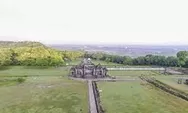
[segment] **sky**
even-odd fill
[[[35,41],[39,41],[48,44],[62,44],[66,43],[79,44],[83,43],[94,44],[137,44],[161,44],[166,45],[171,44],[175,45],[188,44],[188,0],[0,0],[0,40],[23,41],[27,40]]]

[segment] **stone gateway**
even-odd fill
[[[107,71],[108,71],[106,67],[101,66],[100,64],[96,65],[92,63],[90,59],[84,59],[81,63],[77,65],[72,67],[70,70],[70,72],[69,76],[71,77],[80,78],[103,78],[109,76],[107,75]]]

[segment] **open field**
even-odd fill
[[[88,113],[88,96],[87,85],[85,82],[81,82],[69,80],[66,76],[68,75],[69,69],[71,67],[56,67],[58,68],[52,67],[35,67],[27,66],[29,67],[17,66],[12,66],[8,67],[1,67],[0,72],[0,113]],[[22,83],[18,83],[18,78],[26,79],[26,81]]]
[[[126,71],[120,70],[114,71],[116,70],[111,70],[107,72],[109,73],[108,74],[111,76],[126,76],[137,77],[141,75],[156,76],[160,75],[161,74],[157,71]]]
[[[188,93],[188,85],[184,84],[185,83],[179,84],[178,83],[178,79],[181,78],[183,79],[188,78],[188,75],[171,75],[169,76],[156,76],[155,78],[160,81],[174,88],[182,91]]]
[[[0,77],[0,86],[5,86],[6,84],[6,86],[10,85],[14,85],[18,83],[18,78],[16,77]]]
[[[0,113],[87,113],[88,111],[88,102],[87,91],[87,87],[86,83],[83,82],[73,81],[63,77],[54,77],[45,76],[41,77],[27,77],[27,78],[26,82],[20,84],[6,85],[0,86]]]
[[[97,60],[93,60],[92,58],[92,62],[97,65],[98,64],[100,63],[102,65],[107,65],[111,66],[109,65],[116,66],[114,65],[118,66],[122,66],[124,65],[110,62],[108,62]],[[82,60],[83,59],[78,59],[76,60],[75,60],[71,62],[69,62],[69,65],[75,65],[79,64]]]
[[[44,68],[39,67],[35,67],[27,66],[29,67],[19,66],[11,66],[9,67],[4,67],[4,69],[1,69],[0,72],[0,77],[15,76],[27,76],[25,77],[30,76],[67,76],[69,71],[69,67],[56,67],[58,68],[52,67],[42,67]]]
[[[70,66],[62,67],[35,67],[27,66],[29,67],[19,66],[11,66],[9,67],[4,67],[0,68],[0,113],[88,113],[88,96],[87,83],[85,82],[69,80],[67,77],[69,72]],[[107,112],[105,113],[171,113],[188,113],[188,102],[166,93],[150,85],[146,85],[142,82],[138,80],[139,81],[115,82],[99,82],[98,85],[101,90],[101,99],[103,107]],[[177,83],[177,76],[166,76],[162,75],[157,71],[124,71],[109,71],[109,75],[114,76],[118,76],[128,78],[138,78],[139,75],[153,76],[159,80],[175,87],[186,92],[188,87],[188,86],[181,84],[181,88]],[[16,80],[19,78],[27,79],[24,83],[20,83]],[[100,63],[103,65],[107,62]],[[81,61],[74,63],[77,64]],[[99,60],[93,63],[97,63]]]
[[[102,65],[110,68],[113,67],[123,67],[128,68],[132,67],[137,68],[144,68],[153,67],[154,68],[159,66],[155,66],[143,65],[132,65],[134,66],[130,65],[125,65],[111,62],[108,62],[100,60],[96,60],[92,59],[91,61],[95,64],[96,64],[96,65],[100,63]],[[83,59],[76,59],[76,60],[70,62],[66,62],[70,65],[76,65],[80,63]]]
[[[134,82],[99,82],[98,85],[99,90],[102,90],[101,94],[100,92],[102,105],[106,112],[107,113],[187,113],[188,111],[188,102],[171,95],[164,92],[150,85],[146,85],[145,83],[138,82],[136,81]]]

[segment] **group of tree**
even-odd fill
[[[152,55],[150,54],[145,56],[141,56],[136,58],[134,58],[127,56],[112,55],[98,52],[96,53],[91,53],[80,51],[62,51],[51,48],[44,45],[38,42],[28,42],[30,41],[24,42],[18,42],[0,41],[0,66],[13,65],[34,66],[58,66],[65,65],[66,61],[71,61],[84,56],[84,57],[88,57],[93,59],[100,60],[108,62],[112,62],[120,64],[129,65],[154,65],[158,66],[179,67],[188,67],[188,51],[182,51],[178,52],[176,56],[166,56]]]
[[[159,66],[176,67],[188,67],[188,51],[179,51],[176,56],[168,56],[152,55],[150,54],[145,56],[141,56],[136,58],[134,58],[127,56],[112,55],[98,52],[96,53],[91,53],[87,52],[85,53],[85,57],[88,57],[93,59],[100,60],[108,62],[119,63],[117,64],[132,65],[150,65]]]
[[[66,60],[73,60],[84,55],[84,52],[78,51],[61,51],[53,49],[42,44],[38,42],[0,42],[0,66],[14,65],[33,66],[56,66],[65,65]]]

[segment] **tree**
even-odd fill
[[[123,64],[126,65],[132,65],[133,63],[132,58],[127,56],[122,57],[124,58]]]
[[[0,50],[0,66],[10,65],[11,63],[11,51],[9,49],[5,48],[1,49]]]
[[[145,57],[138,57],[134,59],[133,62],[134,65],[145,65],[146,64],[145,59]]]
[[[178,58],[173,56],[170,56],[166,58],[167,66],[172,66],[172,67],[180,65],[178,63]]]
[[[186,51],[179,51],[177,54],[177,56],[180,66],[184,66],[188,57],[188,52]]]

